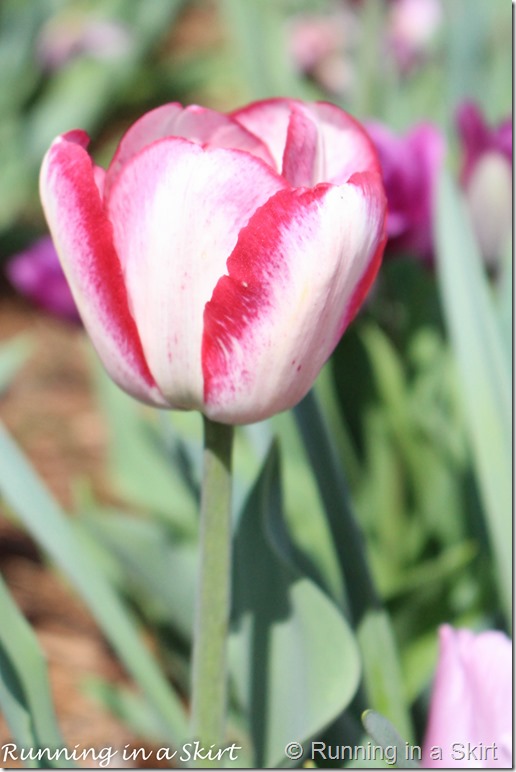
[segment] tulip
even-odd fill
[[[35,43],[35,56],[42,69],[49,72],[61,69],[74,60],[83,56],[99,60],[114,60],[128,54],[133,44],[129,28],[120,22],[108,19],[95,18],[87,14],[68,9],[51,16],[41,29]]]
[[[493,127],[488,125],[479,107],[474,102],[464,102],[458,108],[456,117],[457,127],[461,141],[463,154],[461,173],[461,183],[466,186],[471,177],[478,162],[486,152],[495,152],[504,157],[508,164],[512,165],[512,121],[510,117]]]
[[[409,74],[427,59],[438,32],[443,23],[443,10],[440,0],[391,0],[387,22],[387,41],[401,74]]]
[[[346,95],[354,88],[356,79],[353,51],[359,43],[360,31],[357,16],[351,9],[343,5],[332,8],[328,14],[314,13],[301,13],[294,16],[289,20],[287,36],[292,62],[296,70],[306,75],[328,93],[341,96]]]
[[[466,629],[456,630],[447,625],[440,627],[440,649],[436,676],[431,699],[430,715],[423,748],[422,767],[512,768],[512,646],[508,637],[500,632],[488,631],[475,634]]]
[[[462,147],[462,156],[460,178],[481,252],[488,267],[495,269],[504,250],[508,245],[511,233],[512,217],[512,121],[511,117],[494,127],[488,126],[479,108],[473,102],[464,102],[457,111],[457,127]]]
[[[396,135],[388,128],[380,123],[371,121],[366,124],[366,128],[375,144],[379,154],[389,211],[387,223],[388,242],[385,256],[412,255],[430,264],[433,260],[433,224],[435,191],[439,172],[444,156],[445,144],[443,136],[437,127],[428,122],[417,124],[403,136]]]
[[[80,130],[58,136],[45,156],[41,172],[41,198],[50,230],[83,322],[107,371],[122,388],[135,397],[156,407],[199,410],[218,423],[238,424],[258,421],[293,406],[305,395],[362,302],[378,270],[384,246],[386,202],[376,152],[362,126],[332,104],[280,99],[254,103],[227,116],[198,106],[164,105],[144,115],[125,133],[107,171],[94,164],[87,151],[88,136]]]
[[[64,275],[51,238],[44,236],[31,245],[25,250],[10,257],[6,266],[6,273],[10,281],[17,291],[38,306],[54,315],[74,322],[79,321],[78,313],[72,296]]]

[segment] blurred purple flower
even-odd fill
[[[433,240],[432,231],[435,188],[439,171],[444,157],[445,143],[443,135],[436,126],[428,122],[417,124],[403,136],[396,136],[387,126],[374,122],[367,122],[366,127],[378,150],[388,202],[388,217],[387,222],[388,242],[386,250],[386,257],[404,254],[413,255],[428,263],[433,261]]]
[[[475,167],[484,154],[491,152],[497,152],[505,158],[508,164],[512,166],[512,117],[508,118],[495,127],[489,127],[479,107],[473,102],[468,101],[461,104],[457,111],[456,117],[457,127],[463,150],[463,159],[461,171],[461,183],[466,185],[474,171]]]
[[[512,219],[512,119],[508,118],[494,128],[489,126],[478,106],[472,102],[465,102],[458,108],[456,116],[457,128],[462,147],[462,160],[460,174],[461,184],[465,192],[474,227],[485,262],[490,267],[496,267],[500,257],[510,238]]]
[[[439,629],[440,646],[438,663],[431,701],[429,719],[423,749],[422,767],[427,768],[512,768],[512,645],[510,639],[502,632],[488,631],[477,634],[465,629],[456,630],[445,624]]]
[[[36,241],[24,251],[13,256],[9,260],[6,267],[6,273],[10,281],[19,293],[41,308],[59,317],[72,321],[79,322],[79,315],[56,253],[52,240],[48,235]]]

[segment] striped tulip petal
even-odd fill
[[[322,366],[333,350],[357,306],[356,289],[360,287],[365,295],[364,276],[368,288],[378,268],[380,251],[384,241],[385,200],[381,187],[373,174],[343,186],[320,185],[313,189],[280,191],[259,209],[241,233],[236,247],[228,261],[229,275],[221,278],[206,309],[203,354],[206,413],[215,420],[243,423],[255,421],[295,405],[308,391]]]
[[[57,139],[48,151],[42,167],[40,183],[46,217],[53,236],[53,240],[82,319],[100,357],[113,380],[129,393],[142,401],[159,406],[166,404],[148,368],[135,322],[130,312],[120,262],[113,244],[112,226],[104,211],[97,183],[99,178],[85,149],[89,138],[82,132],[70,132]]]
[[[129,128],[120,143],[108,170],[108,189],[112,187],[121,170],[126,163],[141,150],[153,142],[168,137],[181,137],[202,144],[208,144],[212,146],[242,150],[260,158],[273,167],[274,162],[266,145],[257,137],[229,116],[217,112],[197,105],[192,105],[185,108],[178,103],[170,103],[161,106],[145,114]]]
[[[356,171],[380,170],[377,153],[371,141],[355,119],[333,104],[324,102],[310,103],[280,98],[261,101],[234,112],[233,117],[247,129],[263,139],[267,145],[278,167],[286,177],[294,164],[307,165],[307,159],[303,155],[307,148],[311,157],[316,146],[316,155],[312,162],[313,172],[310,182],[301,184],[315,184],[319,182],[343,183]],[[313,138],[314,129],[317,133],[317,142]]]
[[[114,227],[114,242],[119,255],[131,310],[137,325],[151,372],[171,405],[178,408],[203,408],[203,382],[201,364],[203,311],[219,279],[225,272],[226,262],[236,243],[240,230],[259,206],[285,185],[283,180],[269,167],[255,157],[235,151],[201,146],[180,138],[167,138],[151,144],[132,159],[123,169],[109,199],[108,213]]]

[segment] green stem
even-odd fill
[[[192,685],[192,706],[191,735],[207,751],[213,743],[217,749],[223,745],[225,726],[226,704],[226,647],[230,607],[231,533],[231,454],[233,434],[233,427],[213,422],[204,417],[204,464],[201,503],[200,579],[198,589],[194,638]],[[201,767],[220,766],[220,761],[206,759],[200,762]]]

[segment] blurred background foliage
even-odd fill
[[[511,113],[511,5],[500,0],[413,1],[412,17],[399,22],[399,0],[131,0],[2,0],[0,16],[0,265],[45,233],[36,180],[42,156],[56,134],[78,126],[89,132],[96,161],[107,164],[124,129],[145,111],[166,101],[197,102],[226,112],[251,100],[277,96],[332,100],[362,120],[377,120],[401,135],[421,120],[431,121],[445,137],[448,169],[435,214],[435,258],[430,264],[409,253],[386,259],[367,303],[338,346],[309,399],[294,412],[238,431],[235,458],[236,591],[231,652],[231,736],[244,741],[247,763],[279,764],[286,741],[311,737],[338,738],[339,744],[361,738],[358,717],[365,706],[382,711],[408,739],[421,742],[440,623],[479,628],[508,627],[510,603],[510,400],[510,248],[488,272],[458,190],[461,151],[455,111],[464,100],[477,101],[491,126]],[[201,426],[198,415],[155,413],[135,404],[113,386],[91,358],[98,400],[109,434],[109,481],[121,505],[101,500],[85,478],[76,487],[71,519],[52,501],[7,436],[1,441],[0,484],[8,516],[18,519],[86,601],[139,690],[99,680],[86,685],[96,699],[125,720],[138,737],[168,745],[184,740],[195,577]],[[1,680],[0,703],[17,742],[54,745],[57,728],[19,720],[49,710],[26,695],[49,693],[36,642],[26,642],[37,676],[15,700],[14,676]],[[16,373],[29,354],[26,340],[1,337],[0,385],[16,389]],[[12,673],[21,673],[28,662],[13,651],[12,638],[29,641],[30,631],[14,625],[0,637],[2,656]],[[5,613],[16,616],[5,587],[2,602]],[[152,657],[138,635],[142,628],[152,642]],[[355,516],[365,539],[353,530]]]

